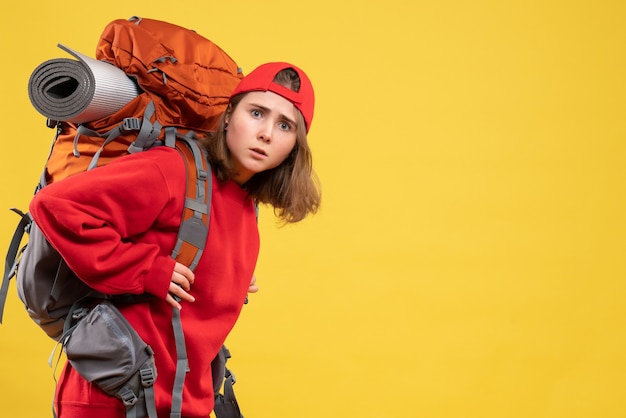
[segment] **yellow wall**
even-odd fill
[[[306,69],[315,84],[318,102],[310,137],[325,195],[320,215],[295,226],[277,229],[268,210],[262,212],[263,247],[257,273],[262,292],[252,297],[229,341],[238,382],[238,394],[246,416],[257,417],[615,418],[625,416],[626,336],[625,274],[626,88],[626,4],[622,1],[494,0],[452,1],[220,1],[184,2],[111,0],[98,4],[72,0],[37,5],[24,1],[3,5],[0,120],[1,132],[0,254],[4,254],[17,219],[7,208],[26,208],[53,135],[27,98],[27,79],[34,68],[44,60],[64,56],[56,46],[58,41],[91,56],[103,26],[113,19],[138,15],[166,20],[192,28],[221,45],[247,71],[265,60],[288,60]],[[46,361],[53,346],[25,316],[12,285],[10,301],[0,333],[0,416],[49,417],[53,383]]]

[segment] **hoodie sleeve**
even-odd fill
[[[108,294],[132,293],[137,294],[147,292],[163,299],[167,294],[175,262],[170,255],[181,219],[184,200],[186,175],[184,162],[175,149],[159,147],[152,150],[120,158],[108,165],[75,175],[45,187],[36,194],[30,205],[31,215],[52,246],[56,248],[79,278],[98,291]]]

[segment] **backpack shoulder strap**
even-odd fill
[[[186,161],[187,175],[187,187],[183,217],[175,247],[171,256],[182,264],[187,265],[192,271],[196,267],[204,249],[208,235],[212,186],[211,170],[205,152],[198,144],[192,135],[178,136],[175,146]]]
[[[196,267],[204,249],[208,235],[209,227],[212,181],[210,166],[205,152],[198,144],[194,133],[191,130],[187,136],[178,135],[174,145],[184,159],[187,172],[186,193],[183,216],[174,250],[171,255],[177,261],[187,266],[193,271]],[[172,324],[174,332],[177,358],[176,370],[172,395],[171,418],[179,418],[182,408],[182,395],[185,377],[189,369],[183,330],[179,309],[172,308]]]

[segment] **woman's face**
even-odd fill
[[[232,112],[226,118],[227,127],[226,140],[236,173],[234,180],[241,185],[248,181],[254,174],[277,167],[286,159],[296,144],[297,110],[291,102],[281,96],[271,92],[250,92],[245,95]]]

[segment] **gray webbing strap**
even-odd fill
[[[167,126],[166,128],[165,126],[164,144],[169,147],[174,148],[177,134],[177,131],[175,127],[171,126]]]
[[[155,112],[155,106],[153,101],[150,101],[146,107],[143,117],[140,130],[135,140],[128,149],[130,153],[144,151],[151,147],[160,133],[162,126],[157,119],[153,124],[150,121]]]
[[[156,404],[155,400],[154,389],[154,381],[156,377],[152,368],[148,368],[140,370],[142,384],[144,388],[144,392],[145,402],[149,418],[157,418]]]
[[[224,365],[224,372],[222,378],[224,379],[223,386],[223,395],[216,391],[215,396],[214,412],[217,418],[243,418],[235,396],[233,386],[236,381],[234,374],[226,366],[226,364],[231,357],[230,350],[223,344],[219,355],[223,357]]]
[[[232,375],[228,376],[229,372],[227,368],[227,376],[224,381],[223,391],[224,395],[218,394],[215,400],[214,411],[216,418],[243,418],[234,393],[233,385],[235,381]]]
[[[5,260],[5,268],[0,289],[0,324],[2,323],[3,313],[8,293],[10,279],[15,275],[18,260],[19,246],[26,231],[31,222],[31,219],[29,215],[22,212],[14,208],[11,210],[17,213],[22,217],[15,231],[10,243]]]
[[[153,351],[148,345],[147,349],[150,355],[149,360],[144,363],[139,371],[141,384],[143,389],[144,399],[147,413],[149,418],[158,418],[157,415],[154,391],[154,385],[156,378],[156,368],[154,362]]]
[[[116,396],[122,401],[126,408],[126,418],[142,418],[146,417],[153,418],[158,418],[156,410],[156,406],[154,392],[154,384],[156,377],[156,369],[154,363],[153,352],[149,345],[146,349],[150,355],[149,359],[145,361],[137,372],[139,386],[129,382],[117,391]],[[138,390],[136,394],[134,390]]]
[[[138,398],[134,392],[127,386],[124,386],[116,395],[121,399],[124,404],[126,408],[126,418],[137,418],[137,406]]]
[[[129,153],[133,153],[145,150],[152,146],[156,140],[162,127],[158,121],[152,123],[151,119],[155,112],[155,108],[154,104],[151,100],[147,105],[141,120],[138,118],[126,118],[119,124],[115,127],[104,133],[100,133],[83,125],[79,125],[76,130],[76,134],[74,138],[74,156],[80,157],[80,153],[78,150],[78,143],[81,135],[103,138],[105,139],[100,147],[93,156],[87,170],[90,170],[96,167],[100,156],[105,146],[110,143],[121,135],[131,131],[139,131],[135,140],[128,148]]]
[[[186,349],[182,324],[180,317],[180,312],[177,308],[173,308],[172,321],[175,339],[177,356],[176,371],[172,396],[172,404],[170,418],[180,418],[182,409],[182,398],[184,382],[186,374],[189,370]]]

